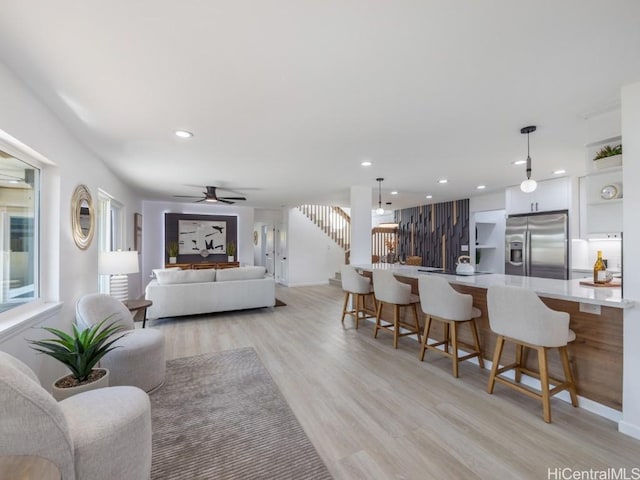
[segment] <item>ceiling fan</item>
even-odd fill
[[[201,198],[194,203],[204,202],[215,203],[221,202],[227,204],[233,204],[236,202],[233,200],[246,200],[246,197],[242,196],[235,196],[231,197],[227,196],[218,196],[215,190],[219,187],[213,186],[206,186],[206,191],[201,193],[205,196],[201,197],[184,195],[174,195],[174,197],[187,198]]]

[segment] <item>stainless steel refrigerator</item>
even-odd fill
[[[555,212],[508,216],[506,224],[506,251],[505,274],[560,279],[569,279],[568,222],[568,211]]]

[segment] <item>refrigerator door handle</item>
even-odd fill
[[[529,277],[530,273],[530,242],[530,232],[527,230],[524,235],[524,244],[523,248],[524,256],[524,275]]]

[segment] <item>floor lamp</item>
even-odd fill
[[[110,275],[110,295],[124,302],[128,300],[128,274],[139,272],[138,259],[138,251],[119,251],[100,252],[99,256],[98,273],[104,275]]]

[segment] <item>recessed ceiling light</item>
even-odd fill
[[[175,135],[181,138],[188,138],[193,137],[193,133],[185,130],[177,130],[173,133],[175,133]]]
[[[522,165],[526,163],[526,160],[517,160],[511,163],[514,165]]]
[[[428,199],[432,199],[434,197],[431,195],[426,195],[427,200]]]
[[[21,183],[17,180],[9,180],[9,183],[12,184],[18,184]]]
[[[398,193],[398,191],[391,191],[390,194],[393,195],[397,195]]]
[[[487,187],[484,185],[479,185],[475,188],[480,189],[484,189]]]
[[[562,169],[561,169],[554,171],[553,174],[556,175],[560,175],[566,173],[566,170]]]
[[[362,161],[360,166],[367,167],[372,165],[372,162],[370,161]]]
[[[443,184],[449,183],[448,182],[448,180],[446,179],[442,179],[438,180],[438,183]]]

